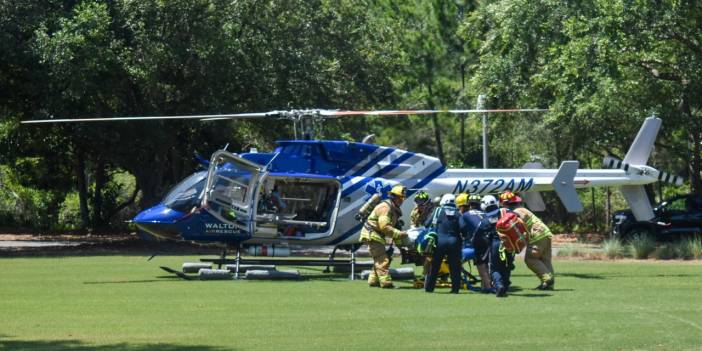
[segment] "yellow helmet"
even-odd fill
[[[467,205],[469,197],[470,196],[466,193],[461,193],[456,197],[455,202],[456,206],[463,206]]]
[[[398,184],[399,185],[392,186],[394,187],[390,190],[389,195],[391,197],[401,197],[403,200],[406,196],[406,187]]]

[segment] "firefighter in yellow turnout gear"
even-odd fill
[[[389,272],[390,260],[386,252],[386,238],[390,237],[394,242],[399,243],[403,237],[407,237],[407,233],[395,227],[402,214],[400,207],[406,196],[406,188],[401,185],[396,185],[390,191],[388,195],[389,199],[383,201],[375,207],[365,222],[361,231],[360,241],[368,245],[369,251],[374,261],[374,265],[368,278],[368,282],[369,286],[379,286],[382,288],[394,288]]]
[[[427,192],[423,191],[418,191],[414,198],[415,206],[410,214],[411,228],[423,227],[426,220],[433,212],[435,207],[431,201],[429,196]]]
[[[500,204],[505,206],[515,212],[523,221],[529,234],[524,260],[529,269],[540,279],[540,285],[535,288],[539,290],[553,290],[555,281],[553,268],[551,260],[552,256],[552,233],[548,227],[533,213],[521,205],[522,200],[519,196],[509,191],[500,194]]]
[[[432,215],[436,206],[431,200],[429,194],[424,190],[417,192],[414,198],[415,206],[410,214],[410,224],[412,229],[420,227],[424,227],[427,218]],[[431,265],[431,256],[425,256],[424,259],[422,277],[425,277],[429,272]],[[415,287],[419,288],[423,288],[424,284],[423,278],[420,280],[415,281]],[[448,266],[446,265],[446,273],[448,273]]]

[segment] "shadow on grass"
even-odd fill
[[[695,274],[692,273],[688,274],[658,274],[653,277],[660,277],[667,278],[665,277],[674,278],[685,278],[694,277],[696,278],[700,276],[700,274],[696,273]]]
[[[552,297],[552,295],[551,294],[539,293],[511,293],[511,292],[507,295],[509,296],[524,297],[531,298],[538,297],[542,298],[547,297]]]
[[[184,351],[195,350],[214,351],[233,350],[230,348],[224,348],[205,345],[176,345],[164,343],[146,344],[136,344],[124,343],[101,345],[88,344],[78,340],[15,340],[4,336],[0,338],[0,350],[31,350],[35,351],[50,350],[58,350],[81,351],[93,350],[100,351],[116,351],[120,350],[129,351]]]
[[[557,272],[556,277],[562,276],[563,277],[571,277],[581,279],[592,279],[603,280],[608,278],[604,275],[597,274],[575,273],[568,273]]]
[[[140,283],[144,283],[163,282],[164,280],[162,279],[151,279],[147,280],[132,280],[110,281],[87,281],[82,283],[88,285],[99,284],[125,284]],[[172,280],[175,280],[179,278],[175,277],[162,277],[165,278],[176,278]],[[161,277],[156,277],[159,278],[163,278]]]

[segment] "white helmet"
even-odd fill
[[[496,198],[491,195],[487,195],[481,198],[481,210],[486,211],[488,210],[486,209],[492,206],[498,206],[498,202]]]
[[[455,205],[455,195],[446,193],[442,196],[440,201],[439,204],[439,205],[443,206],[448,205]]]

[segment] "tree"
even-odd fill
[[[77,2],[3,3],[0,10],[3,15],[1,40],[17,50],[2,53],[0,82],[17,90],[4,92],[0,111],[9,111],[13,118],[0,125],[0,145],[9,151],[0,162],[8,162],[25,157],[38,157],[38,164],[47,167],[65,166],[55,176],[70,181],[64,193],[72,188],[78,190],[84,227],[98,227],[106,223],[111,215],[126,204],[115,204],[112,177],[124,170],[134,175],[140,196],[128,196],[128,202],[138,198],[142,208],[158,202],[166,189],[196,168],[191,152],[198,151],[206,155],[226,144],[237,151],[253,146],[271,149],[274,139],[290,137],[288,122],[277,121],[241,121],[202,123],[195,121],[99,124],[95,123],[34,127],[16,126],[19,119],[203,114],[259,111],[294,108],[370,108],[384,105],[395,97],[388,72],[397,71],[399,51],[395,49],[392,28],[380,23],[366,1],[312,1],[300,2],[203,0],[165,2],[156,0],[103,2],[86,0]],[[363,126],[366,122],[350,120],[331,124],[326,130],[329,136],[341,135],[345,126]],[[360,139],[361,127],[344,136]],[[16,145],[19,139],[28,140],[21,148]]]

